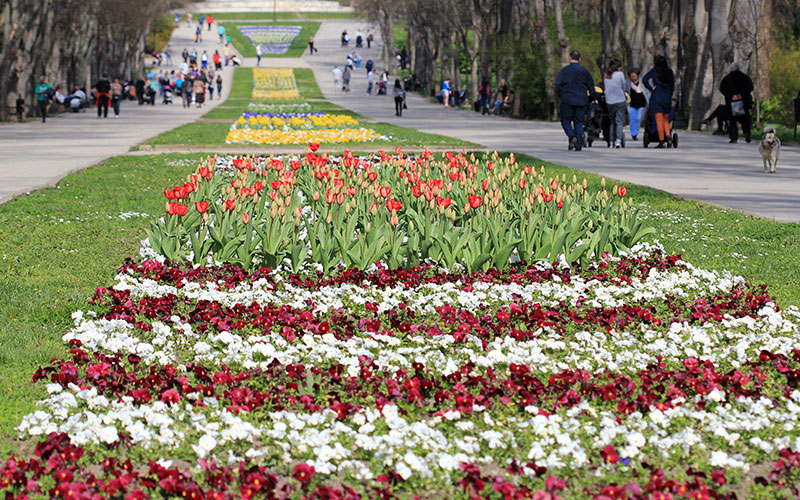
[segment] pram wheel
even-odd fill
[[[673,133],[672,138],[672,146],[673,148],[677,148],[678,146],[678,135],[677,133]]]

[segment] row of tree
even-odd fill
[[[104,73],[129,77],[143,70],[145,42],[153,24],[166,7],[167,0],[1,0],[2,23],[0,64],[0,119],[7,119],[13,112],[17,98],[25,99],[28,109],[33,109],[34,89],[40,76],[45,76],[51,85],[61,84],[69,91],[77,87],[88,87]]]
[[[394,31],[396,23],[406,26],[410,68],[428,91],[435,91],[444,77],[449,77],[458,88],[466,84],[471,96],[476,96],[481,78],[490,76],[494,82],[506,81],[517,89],[516,111],[526,115],[553,118],[558,108],[551,86],[561,65],[566,64],[572,43],[565,27],[565,14],[582,22],[585,29],[597,28],[598,33],[580,33],[582,39],[595,37],[602,47],[596,60],[582,61],[598,77],[610,58],[619,57],[627,68],[649,69],[656,53],[666,54],[676,74],[678,89],[676,94],[691,126],[698,128],[706,112],[722,100],[717,90],[732,61],[738,61],[757,83],[759,97],[763,98],[769,87],[768,55],[773,15],[790,9],[794,0],[357,0],[356,5],[378,22],[384,42],[384,65],[392,67],[395,52]]]

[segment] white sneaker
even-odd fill
[[[616,140],[614,146],[616,148],[621,148],[621,142],[620,140]]]

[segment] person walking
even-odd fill
[[[351,71],[349,66],[345,66],[345,68],[342,75],[342,84],[343,82],[342,91],[345,92],[349,92],[350,90],[350,85]]]
[[[317,50],[314,45],[314,41],[313,36],[311,37],[309,37],[308,45],[309,49],[309,55],[313,55]]]
[[[135,84],[136,94],[139,106],[144,104],[145,86],[145,78],[142,74],[138,79]]]
[[[722,80],[720,86],[720,91],[725,98],[725,104],[728,111],[729,123],[729,131],[730,143],[737,143],[738,139],[738,124],[741,123],[743,133],[747,143],[751,143],[751,128],[752,120],[750,112],[753,103],[752,94],[754,87],[753,83],[750,77],[740,70],[740,66],[738,62],[733,62],[730,67],[730,72]]]
[[[219,73],[216,78],[216,83],[218,98],[221,98],[222,86],[223,82],[222,77]]]
[[[111,104],[113,108],[114,112],[114,116],[117,120],[119,118],[120,110],[120,106],[123,96],[123,88],[120,82],[119,77],[115,77],[113,82],[110,84]]]
[[[639,70],[635,68],[629,72],[629,79],[628,86],[629,88],[630,102],[628,109],[630,132],[632,140],[637,141],[640,127],[646,110],[647,102],[643,87],[639,79]]]
[[[208,70],[208,63],[209,59],[208,54],[206,50],[203,50],[203,52],[201,56],[201,67],[203,71]]]
[[[402,116],[402,111],[404,106],[404,102],[406,97],[406,92],[403,87],[399,79],[395,79],[393,90],[393,95],[395,103],[396,116]]]
[[[445,78],[442,84],[441,95],[445,108],[450,108],[450,100],[451,90],[449,78]]]
[[[222,64],[221,55],[220,55],[218,50],[215,50],[215,52],[213,58],[214,65],[215,71],[220,71],[222,68]]]
[[[45,76],[41,76],[39,80],[39,84],[36,86],[35,91],[39,111],[42,118],[42,123],[46,122],[47,109],[49,102],[52,89],[49,83],[46,82]]]
[[[480,98],[481,104],[481,114],[483,115],[490,114],[490,102],[492,94],[492,90],[491,85],[487,77],[483,77],[479,91]]]
[[[370,70],[367,74],[367,84],[368,82],[367,89],[367,95],[372,95],[372,91],[374,80],[374,74],[372,70]]]
[[[645,76],[642,81],[644,85],[651,93],[649,104],[650,111],[654,116],[658,133],[659,142],[657,148],[672,147],[669,118],[672,106],[672,95],[674,91],[675,81],[673,72],[669,67],[666,55],[660,54],[655,57],[654,66]]]
[[[195,43],[203,42],[202,37],[202,25],[198,25],[195,32]]]
[[[257,66],[259,66],[262,56],[262,51],[261,44],[257,44],[256,46]]]
[[[221,23],[218,27],[219,43],[222,44],[226,41],[225,40],[226,29]]]
[[[201,29],[204,23],[205,17],[205,15],[204,14],[200,14],[198,21],[198,24]]]
[[[210,32],[212,27],[213,20],[214,20],[213,16],[209,15],[206,19],[206,22],[208,27],[208,31]]]
[[[333,70],[332,71],[334,82],[334,86],[337,87],[342,76],[342,71],[337,67],[339,66],[334,66]]]
[[[609,147],[620,148],[623,140],[626,108],[626,94],[630,89],[629,84],[621,70],[622,64],[620,60],[616,58],[612,58],[606,69],[604,77],[604,86],[611,127],[610,126]]]
[[[186,63],[188,64],[189,53],[187,49],[185,47],[182,52],[182,56],[184,63]]]
[[[97,112],[98,118],[102,117],[107,118],[110,100],[110,94],[111,86],[106,74],[103,74],[101,79],[95,86],[97,93]]]
[[[366,39],[367,43],[367,47],[368,49],[371,48],[371,43],[373,42],[374,38],[373,34],[368,30]]]
[[[569,141],[568,150],[582,151],[583,143],[583,127],[586,107],[590,95],[592,100],[596,99],[593,80],[589,71],[580,64],[581,56],[579,51],[573,49],[570,53],[570,63],[562,68],[555,81],[554,88],[561,101],[561,123]]]
[[[205,75],[201,73],[194,81],[193,86],[194,95],[197,108],[201,108],[205,101],[205,94],[206,90],[205,83]]]
[[[164,54],[166,57],[166,65],[171,66],[173,65],[172,60],[172,49],[171,47],[168,43],[164,50]]]
[[[191,73],[186,75],[185,76],[181,88],[182,102],[183,108],[190,108],[192,103],[193,90],[194,80]]]

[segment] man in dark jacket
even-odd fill
[[[562,126],[569,140],[569,149],[579,151],[583,148],[583,125],[586,106],[590,95],[594,100],[596,95],[593,80],[588,70],[580,64],[580,53],[574,49],[570,54],[570,63],[561,70],[556,79],[554,87],[556,94],[561,98],[561,120]]]
[[[732,62],[730,69],[730,73],[723,78],[720,85],[720,92],[725,96],[725,104],[728,110],[729,122],[729,131],[730,143],[736,143],[738,140],[738,123],[741,123],[742,129],[746,142],[751,142],[751,125],[752,121],[750,113],[753,104],[752,95],[754,88],[751,78],[741,71],[738,62]]]
[[[103,74],[99,82],[94,86],[97,91],[97,112],[98,118],[102,117],[107,119],[109,105],[111,98],[110,94],[111,86],[109,81],[107,75]]]

